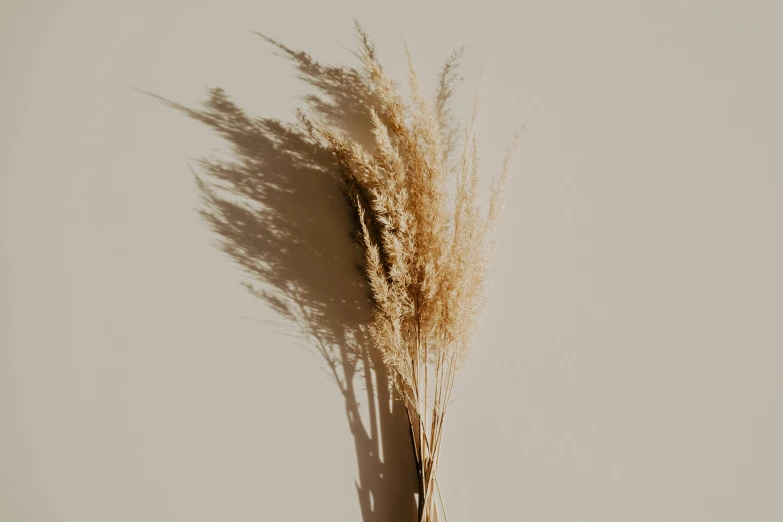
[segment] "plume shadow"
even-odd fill
[[[204,124],[223,138],[231,153],[225,159],[198,159],[192,171],[203,202],[200,214],[215,234],[220,248],[244,270],[246,288],[278,313],[286,332],[302,340],[323,361],[325,370],[344,398],[346,418],[354,440],[358,467],[356,486],[363,522],[403,522],[416,520],[417,478],[408,422],[403,403],[393,399],[389,375],[368,336],[367,327],[372,315],[368,289],[360,272],[363,257],[351,238],[354,223],[340,186],[339,168],[331,152],[321,145],[303,118],[290,122],[248,115],[221,88],[212,88],[202,106],[194,109],[152,94],[171,107]],[[322,65],[305,52],[294,50],[273,39],[259,35],[275,48],[275,53],[294,65],[297,77],[309,85],[312,92],[302,99],[307,107],[318,119],[344,129],[361,144],[372,140],[369,106],[374,103],[373,95],[359,70],[350,67]],[[360,403],[367,405],[370,414],[362,416]]]

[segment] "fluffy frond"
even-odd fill
[[[452,52],[439,74],[437,90],[433,98],[425,97],[407,45],[410,98],[406,102],[379,63],[376,48],[364,30],[356,24],[357,54],[362,63],[364,80],[376,96],[377,106],[369,107],[374,138],[373,150],[366,149],[338,130],[319,122],[307,123],[336,156],[359,229],[357,236],[365,256],[365,272],[374,303],[374,318],[370,329],[375,346],[395,378],[398,394],[408,410],[420,474],[420,521],[432,521],[436,509],[433,497],[444,420],[456,374],[465,361],[479,322],[493,248],[493,230],[500,217],[513,155],[519,140],[518,134],[507,150],[500,173],[492,179],[488,210],[483,213],[479,199],[480,163],[476,124],[481,100],[477,90],[470,119],[464,128],[462,153],[455,166],[449,162],[459,137],[450,106],[463,49]],[[447,183],[453,170],[457,181],[453,198],[449,198]]]

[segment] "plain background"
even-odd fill
[[[357,17],[376,41],[390,75],[404,82],[403,33],[428,84],[451,48],[467,45],[457,108],[468,108],[477,72],[483,67],[482,153],[488,174],[498,168],[501,151],[522,121],[527,123],[512,179],[485,318],[468,365],[459,377],[445,432],[441,481],[451,521],[783,521],[783,153],[780,2],[675,1],[367,2],[138,1],[3,2],[0,11],[2,78],[0,82],[0,520],[11,522],[342,521],[361,521],[355,483],[357,461],[341,397],[308,349],[266,324],[275,314],[241,286],[242,273],[217,247],[197,213],[199,202],[188,164],[220,147],[220,140],[204,126],[134,89],[142,89],[191,106],[203,100],[206,87],[221,86],[251,114],[290,119],[304,88],[256,30],[328,63],[353,63],[352,18]]]

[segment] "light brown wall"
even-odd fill
[[[195,107],[208,86],[221,86],[252,114],[289,120],[303,90],[291,67],[252,31],[261,31],[326,63],[352,63],[351,18],[358,17],[373,36],[392,76],[405,81],[401,29],[423,75],[434,72],[453,46],[467,45],[458,107],[468,107],[476,71],[484,66],[483,154],[488,171],[498,168],[500,152],[521,122],[527,123],[511,186],[487,314],[468,365],[459,378],[444,440],[441,480],[451,522],[485,520],[734,522],[783,520],[783,206],[781,10],[777,2],[391,2],[5,2],[0,9],[0,114],[0,520],[11,522],[359,521],[357,446],[346,416],[346,402],[307,339],[241,286],[242,275],[197,216],[199,199],[188,165],[222,146],[210,129],[135,89]],[[315,224],[336,235],[341,218],[330,215]],[[405,470],[393,466],[396,487],[404,488]],[[367,411],[360,386],[357,409]]]

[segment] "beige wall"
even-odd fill
[[[346,330],[344,303],[355,299],[338,197],[325,178],[294,184],[293,207],[280,206],[280,223],[301,225],[302,237],[280,273],[277,289],[294,282],[325,315],[315,323],[287,321],[239,284],[247,279],[198,217],[199,198],[188,164],[223,147],[213,130],[135,89],[196,107],[208,86],[222,86],[249,114],[289,120],[303,90],[288,63],[252,31],[261,31],[328,64],[351,63],[351,19],[357,16],[375,39],[393,77],[405,80],[401,29],[423,74],[434,72],[451,47],[467,44],[460,107],[468,106],[475,72],[484,66],[483,152],[489,172],[518,124],[527,124],[511,188],[485,320],[468,366],[459,377],[445,435],[441,479],[450,520],[621,521],[783,521],[783,206],[781,11],[776,2],[388,2],[144,2],[5,2],[0,8],[2,76],[0,91],[0,520],[9,522],[236,521],[379,521],[401,517],[409,473],[391,457],[405,458],[405,434],[391,414],[383,423],[386,484],[368,456],[378,438],[365,441],[345,413],[355,407],[368,427],[368,401],[360,379],[346,401],[303,327],[326,325],[327,337]],[[356,490],[397,507],[363,519]]]

